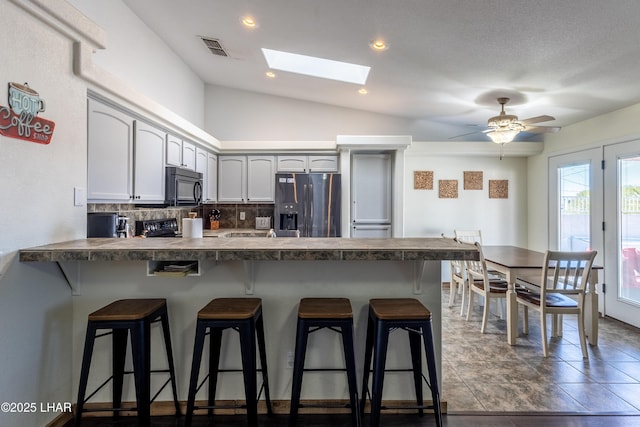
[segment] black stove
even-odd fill
[[[178,222],[176,218],[172,218],[168,219],[152,220],[135,221],[135,232],[136,236],[141,235],[148,237],[179,237],[177,233],[178,231]]]

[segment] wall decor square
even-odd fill
[[[508,180],[489,180],[489,198],[508,199]]]
[[[414,189],[418,189],[433,190],[433,171],[414,171]]]
[[[464,171],[463,174],[464,175],[463,188],[466,190],[483,190],[483,171]]]
[[[439,180],[439,198],[458,198],[458,180]]]

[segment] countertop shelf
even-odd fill
[[[374,239],[332,238],[281,238],[251,237],[228,237],[191,239],[185,238],[133,238],[129,239],[103,238],[82,239],[22,249],[20,251],[20,262],[122,261],[176,261],[201,260],[230,261],[234,260],[247,261],[329,260],[338,261],[377,260],[404,261],[437,260],[455,260],[478,259],[477,249],[473,245],[459,244],[450,239],[438,238],[396,238]]]

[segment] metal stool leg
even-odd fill
[[[353,324],[351,319],[342,323],[341,332],[342,332],[343,346],[346,370],[349,389],[350,401],[352,416],[352,424],[357,427],[361,425],[359,403],[357,385],[353,333]]]
[[[294,366],[292,388],[292,394],[290,406],[289,425],[291,427],[295,427],[298,413],[304,367],[308,337],[308,331],[309,327],[304,319],[298,318],[295,346]]]
[[[266,347],[264,329],[264,322],[261,312],[256,321],[256,329],[258,346],[259,350],[260,362],[262,372],[263,384],[264,388],[267,411],[269,415],[273,414],[270,396],[267,364]]]
[[[429,372],[429,379],[436,422],[437,427],[441,427],[443,423],[441,410],[440,399],[436,366],[436,362],[433,344],[433,339],[431,321],[429,320],[423,324],[422,330],[428,370]]]
[[[112,336],[112,364],[113,386],[112,394],[113,406],[118,408],[122,406],[122,400],[123,382],[125,367],[126,354],[129,331],[128,329],[121,328],[119,329],[113,329]],[[117,417],[120,415],[120,411],[115,411],[114,416]]]
[[[416,402],[417,406],[423,406],[422,375],[421,341],[421,335],[417,332],[409,330],[408,332],[409,338],[410,350],[412,362],[414,384],[416,395]],[[418,412],[420,416],[423,416],[424,412],[423,408],[419,408]]]
[[[256,373],[256,344],[255,325],[253,319],[239,327],[242,359],[247,411],[248,421],[250,427],[257,426],[257,396]]]
[[[222,339],[223,329],[215,327],[209,327],[209,363],[208,394],[208,406],[213,407],[215,404],[215,398],[217,387]],[[209,407],[208,412],[209,417],[213,415],[213,409]]]
[[[370,309],[367,323],[365,349],[365,356],[363,370],[363,378],[362,395],[360,409],[361,416],[364,415],[366,403],[368,386],[369,377],[371,370],[371,365],[373,349],[374,331],[374,322],[373,322],[371,310]]]
[[[177,384],[176,379],[175,370],[169,324],[168,317],[168,313],[164,312],[161,316],[161,323],[165,345],[166,354],[167,356],[170,379],[175,408],[177,417],[181,415],[180,406],[177,395]]]
[[[79,386],[78,397],[76,408],[76,414],[75,423],[76,427],[79,427],[81,423],[81,418],[83,409],[91,362],[95,339],[96,329],[91,322],[89,323],[87,329],[85,341]]]
[[[383,321],[379,320],[374,323],[374,337],[375,346],[373,358],[373,373],[371,403],[371,427],[378,427],[380,423],[380,416],[385,367],[389,334],[389,326]]]
[[[192,420],[195,403],[195,397],[198,385],[198,380],[204,343],[207,328],[204,322],[198,320],[196,330],[192,363],[188,396],[187,411],[185,421],[185,427],[190,427],[192,423]]]
[[[139,424],[144,427],[149,426],[150,424],[150,338],[149,334],[150,330],[150,324],[146,321],[141,321],[131,328],[131,337],[135,384],[136,384],[137,406]]]

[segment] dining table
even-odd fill
[[[488,270],[493,270],[505,276],[508,286],[506,302],[507,310],[507,340],[510,345],[515,345],[518,333],[518,307],[515,289],[517,278],[524,279],[532,278],[539,279],[544,262],[545,253],[516,246],[494,246],[488,245],[481,248]],[[599,316],[598,305],[598,295],[596,287],[602,267],[593,265],[585,291],[584,311],[585,319],[585,332],[588,342],[595,346],[598,342],[598,320]]]

